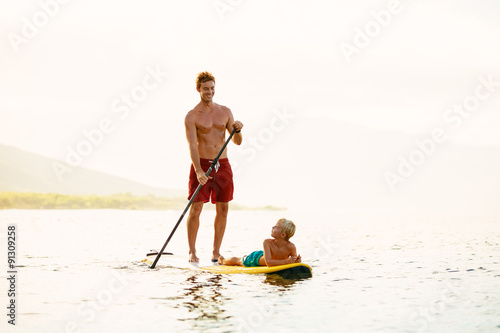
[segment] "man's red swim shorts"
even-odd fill
[[[233,181],[233,175],[230,163],[227,158],[218,159],[218,165],[214,166],[209,176],[212,177],[206,184],[202,186],[198,194],[194,200],[194,202],[207,202],[211,199],[211,203],[220,202],[228,202],[232,200],[234,188]],[[191,165],[189,180],[189,195],[188,199],[190,200],[199,184],[193,165]],[[206,172],[210,167],[212,160],[200,158],[200,162],[202,169]]]

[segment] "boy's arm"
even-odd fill
[[[298,255],[297,256],[297,251],[295,245],[293,243],[289,243],[291,244],[291,257],[294,258],[295,258],[295,263],[301,263],[301,258],[300,254]]]
[[[264,258],[268,267],[281,265],[290,264],[296,262],[296,257],[289,257],[285,259],[280,260],[276,259],[272,259],[271,250],[269,242],[270,241],[266,239],[263,243],[264,253]]]

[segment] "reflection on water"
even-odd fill
[[[292,287],[296,282],[301,281],[307,279],[311,277],[310,275],[303,275],[305,276],[295,275],[291,276],[291,275],[269,274],[267,274],[264,283],[275,286],[282,287],[277,289],[279,291],[284,291]]]
[[[210,322],[219,323],[232,317],[224,313],[227,311],[224,308],[225,302],[231,298],[222,295],[221,291],[226,289],[220,281],[225,280],[222,275],[212,275],[208,276],[205,274],[195,274],[188,277],[184,285],[188,286],[183,289],[184,293],[178,297],[182,302],[182,306],[187,309],[192,316],[185,318],[179,318],[180,321],[187,321],[192,323],[193,328],[202,327],[206,327]]]
[[[188,277],[182,285],[183,287],[177,297],[172,297],[179,302],[176,308],[187,310],[188,314],[177,319],[190,326],[188,327],[193,330],[210,327],[215,329],[219,332],[229,331],[234,331],[235,326],[241,325],[241,323],[254,322],[245,318],[259,315],[264,302],[267,307],[265,312],[273,312],[278,299],[268,299],[266,304],[263,299],[256,303],[254,301],[246,304],[250,306],[250,311],[242,314],[234,310],[235,305],[241,301],[228,296],[231,286],[240,285],[245,285],[244,281],[248,276],[239,281],[238,277],[235,282],[229,276],[217,274],[196,273]],[[278,297],[285,296],[292,290],[294,284],[305,279],[297,276],[284,276],[277,274],[269,274],[264,277],[260,275],[249,279],[255,288],[249,289],[261,290],[266,288],[266,284],[270,289],[268,291]],[[238,295],[234,297],[242,297],[243,295]]]

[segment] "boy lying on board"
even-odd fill
[[[267,267],[301,262],[301,257],[297,253],[295,245],[288,240],[294,235],[296,228],[293,222],[282,217],[272,228],[271,235],[274,239],[268,239],[264,240],[263,245],[264,251],[261,250],[255,251],[248,255],[241,258],[237,257],[233,257],[226,259],[220,255],[218,262],[220,265],[253,267],[258,266],[269,266]]]

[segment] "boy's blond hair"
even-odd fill
[[[287,240],[287,241],[294,235],[296,228],[295,224],[291,221],[285,218],[281,218],[278,222],[281,222],[281,226],[282,224],[283,231],[286,235],[285,240]]]

